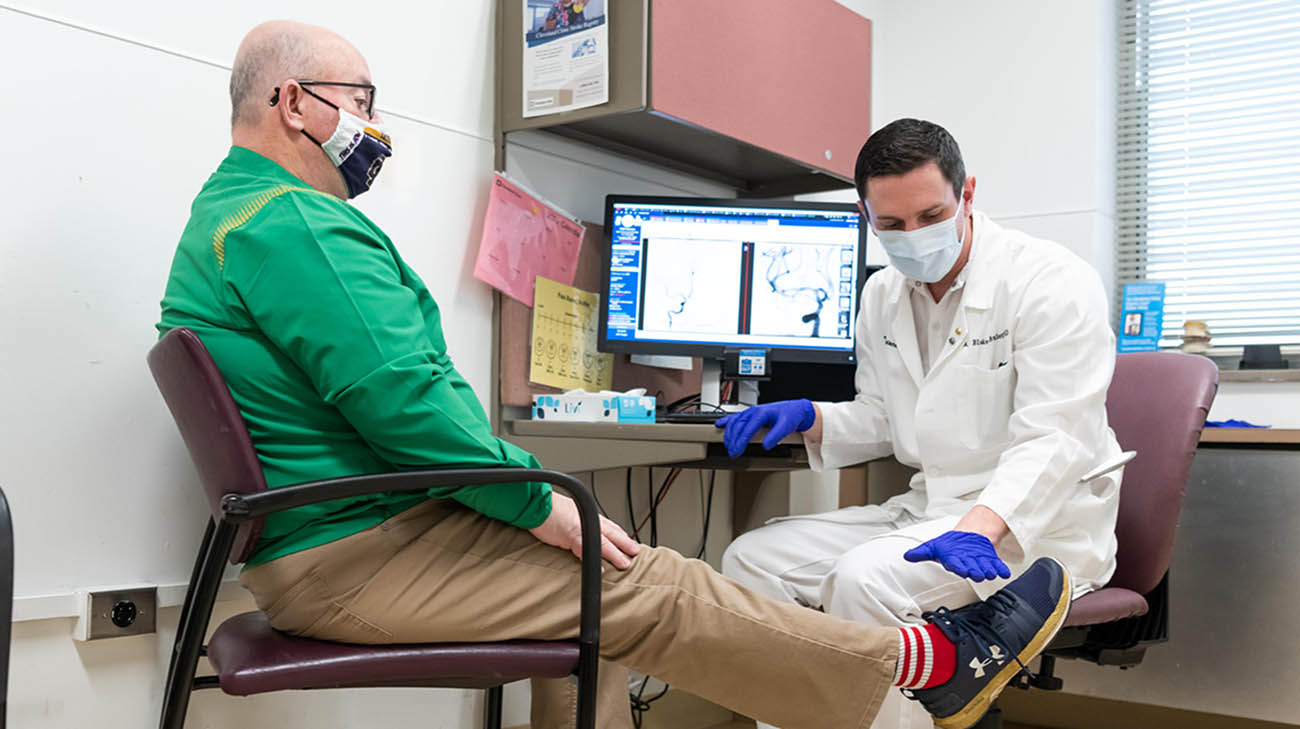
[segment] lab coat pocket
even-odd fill
[[[960,395],[955,400],[953,423],[959,442],[968,447],[980,450],[1004,446],[1010,439],[1009,424],[1014,402],[1014,393],[1016,378],[1013,363],[1009,360],[989,369],[978,365],[962,365],[957,373],[960,383]]]

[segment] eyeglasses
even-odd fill
[[[372,84],[307,80],[297,80],[298,84],[303,87],[320,86],[334,86],[361,89],[365,91],[365,101],[358,101],[358,106],[364,110],[368,119],[373,119],[373,112],[376,93],[376,87]],[[275,86],[274,92],[269,101],[269,105],[274,106],[279,102],[280,88]],[[307,93],[336,108],[337,105],[315,93],[309,88],[303,88]]]

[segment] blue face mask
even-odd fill
[[[908,278],[928,283],[937,282],[949,273],[959,257],[963,246],[959,228],[962,222],[962,203],[952,218],[921,228],[909,231],[889,230],[875,231],[893,266]]]

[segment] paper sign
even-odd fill
[[[536,294],[533,316],[530,381],[567,390],[579,388],[594,392],[610,389],[612,381],[613,355],[597,351],[597,315],[599,307],[599,295],[574,288],[539,276],[536,280]]]
[[[533,305],[533,282],[539,275],[567,284],[573,283],[584,227],[580,223],[553,207],[548,205],[509,178],[497,172],[493,179],[475,271],[476,277],[529,306]]]
[[[1120,335],[1118,339],[1118,352],[1124,353],[1128,352],[1157,351],[1162,330],[1165,290],[1165,282],[1142,282],[1124,284]]]
[[[609,100],[608,10],[605,0],[554,0],[550,4],[532,0],[523,3],[524,21],[522,84],[523,90],[522,107],[524,118],[568,111],[605,103]]]

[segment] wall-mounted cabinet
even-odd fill
[[[502,133],[538,128],[637,158],[722,182],[749,196],[776,196],[849,187],[856,155],[870,131],[870,21],[831,0],[708,0],[604,0],[609,5],[610,97],[606,104],[552,115],[525,118],[522,113],[522,51],[524,0],[499,0],[499,44],[498,127]]]

